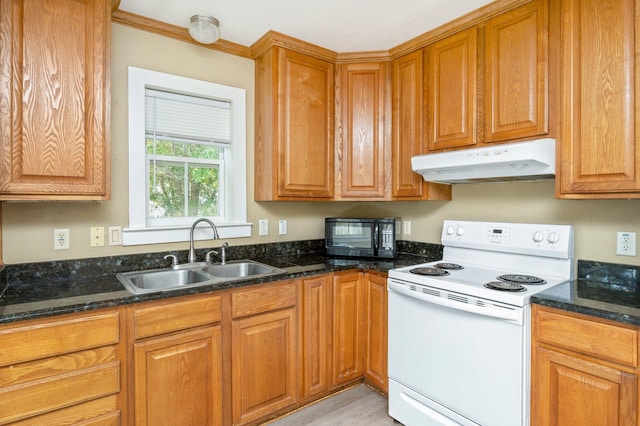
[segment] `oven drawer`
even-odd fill
[[[535,306],[535,331],[537,340],[596,357],[600,359],[624,364],[635,368],[638,364],[638,345],[637,330],[602,322],[594,318],[569,315],[561,312]]]

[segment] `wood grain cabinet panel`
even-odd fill
[[[490,142],[514,140],[548,133],[548,73],[547,0],[532,2],[488,21],[484,27],[485,41],[485,123],[484,142]]]
[[[539,137],[549,133],[549,93],[548,0],[533,0],[471,27],[439,40],[425,48],[425,63],[427,135],[427,147],[429,151],[438,151]]]
[[[400,57],[392,62],[392,150],[391,159],[392,165],[391,198],[395,200],[451,200],[451,186],[430,183],[426,183],[423,178],[412,170],[411,161],[412,156],[427,153],[427,148],[423,122],[424,78],[424,54],[422,49]]]
[[[115,424],[120,420],[124,397],[121,393],[123,376],[124,348],[123,331],[120,327],[120,311],[115,309],[88,314],[74,314],[51,319],[29,321],[0,327],[0,424],[24,425],[31,424]]]
[[[546,307],[533,304],[531,415],[531,425],[636,425],[638,418],[638,381],[637,344],[638,328]]]
[[[384,186],[390,181],[385,165],[391,161],[385,123],[386,111],[387,63],[352,63],[354,64],[339,64],[339,79],[341,123],[337,149],[337,164],[339,168],[337,175],[340,189],[338,199],[384,199],[391,189]]]
[[[332,386],[339,386],[361,377],[363,373],[363,338],[364,306],[364,293],[362,273],[357,272],[336,273],[333,278],[332,299],[333,318],[332,335],[333,352],[332,367]]]
[[[244,424],[255,421],[277,411],[296,404],[297,400],[297,380],[296,312],[295,307],[234,320],[232,324],[232,384],[233,424]]]
[[[186,425],[222,425],[222,335],[221,326],[217,325],[154,338],[136,343],[134,347],[135,389],[135,425],[158,425],[163,424]]]
[[[109,116],[109,57],[111,2],[107,0],[1,0],[0,5],[0,91],[0,151],[0,199],[108,199],[110,186]]]
[[[387,349],[387,301],[388,297],[387,292],[387,280],[385,275],[379,275],[371,273],[364,273],[365,295],[365,331],[364,340],[365,344],[364,357],[364,377],[384,392],[388,392]]]
[[[334,93],[335,67],[333,63],[274,45],[256,58],[256,121],[255,162],[255,199],[259,201],[271,200],[330,199],[334,196]]]
[[[221,318],[222,303],[220,296],[204,296],[206,297],[188,298],[184,300],[171,300],[138,307],[134,310],[133,316],[134,338],[140,339],[157,335],[220,322]]]
[[[132,406],[128,415],[129,423],[137,425],[178,424],[222,425],[223,421],[223,350],[222,305],[223,295],[204,294],[159,301],[154,301],[133,305],[129,309],[129,334],[133,338],[131,382],[130,386]]]
[[[590,0],[568,0],[559,2],[560,14],[560,30],[559,39],[561,55],[560,61],[561,75],[561,146],[556,191],[559,198],[640,198],[640,129],[637,111],[640,58],[637,35],[640,18],[640,4],[633,0],[606,1]]]
[[[535,388],[532,424],[565,426],[582,425],[635,425],[637,416],[637,377],[632,374],[551,350],[537,348]]]
[[[330,378],[331,344],[331,319],[332,315],[331,296],[331,275],[321,275],[301,279],[302,307],[300,334],[301,334],[301,345],[302,379],[300,384],[302,397],[306,399],[327,392],[330,388],[331,382]]]
[[[430,45],[426,49],[425,58],[426,62],[427,110],[427,145],[429,151],[472,146],[478,142],[477,133],[477,27],[472,27]]]

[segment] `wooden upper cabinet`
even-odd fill
[[[557,196],[561,198],[640,198],[640,136],[637,115],[637,87],[640,76],[637,34],[640,20],[640,3],[633,0],[605,1],[590,0],[568,0],[560,2],[560,25],[561,111],[560,158],[556,182]]]
[[[548,78],[548,39],[547,35],[548,19],[546,0],[532,2],[497,17],[487,22],[484,28],[485,36],[485,142],[506,141],[548,134]]]
[[[448,150],[537,137],[549,134],[548,27],[548,0],[535,0],[503,13],[491,19],[442,39],[426,47],[425,63],[427,92],[426,113],[428,126],[427,133],[427,147],[429,151]]]
[[[328,61],[273,45],[256,58],[256,124],[255,147],[255,199],[259,201],[272,200],[296,200],[331,199],[334,195],[334,64]]]
[[[472,27],[437,42],[427,47],[425,56],[426,66],[427,104],[427,146],[430,151],[469,146],[477,144],[477,27]]]
[[[424,81],[424,57],[423,50],[418,50],[394,60],[392,64],[392,161],[392,199],[397,200],[428,199],[451,200],[451,186],[431,183],[426,183],[423,178],[412,170],[411,161],[412,156],[426,153],[427,149],[425,141],[423,119]]]
[[[385,164],[390,161],[385,124],[387,63],[355,63],[339,65],[339,87],[340,99],[339,106],[341,123],[336,152],[337,156],[339,191],[338,199],[382,199],[391,191],[385,187],[390,181]]]
[[[0,111],[0,199],[108,199],[110,194],[109,154],[109,57],[111,2],[107,0],[0,0]]]

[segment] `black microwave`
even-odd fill
[[[380,218],[376,219],[364,218],[325,218],[325,244],[327,256],[336,256],[374,258],[394,258],[398,256],[397,245],[397,238],[400,234],[401,218]]]

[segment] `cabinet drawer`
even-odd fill
[[[146,307],[134,309],[135,338],[139,339],[161,334],[177,331],[218,322],[221,320],[221,296],[210,296],[208,297],[192,299],[179,302],[174,300],[166,303],[156,304]]]
[[[0,389],[0,425],[12,421],[19,420],[42,414],[72,405],[90,401],[97,398],[115,394],[120,391],[120,362],[115,361],[110,363],[76,371],[72,373],[57,376]]]
[[[121,413],[116,407],[117,405],[116,396],[109,396],[58,410],[38,416],[11,423],[11,426],[55,425],[72,425],[93,426],[115,426],[125,424],[121,422]]]
[[[297,294],[295,281],[289,281],[282,284],[269,287],[262,287],[255,289],[237,291],[232,294],[232,314],[233,318],[261,313],[296,305]]]
[[[535,323],[537,340],[559,346],[603,359],[628,365],[634,367],[638,365],[637,356],[637,334],[636,330],[592,320],[574,317],[544,310],[537,309]]]
[[[31,324],[0,329],[0,366],[9,365],[82,350],[115,344],[119,343],[119,312],[110,312],[108,313],[57,320],[50,320],[45,323]]]

